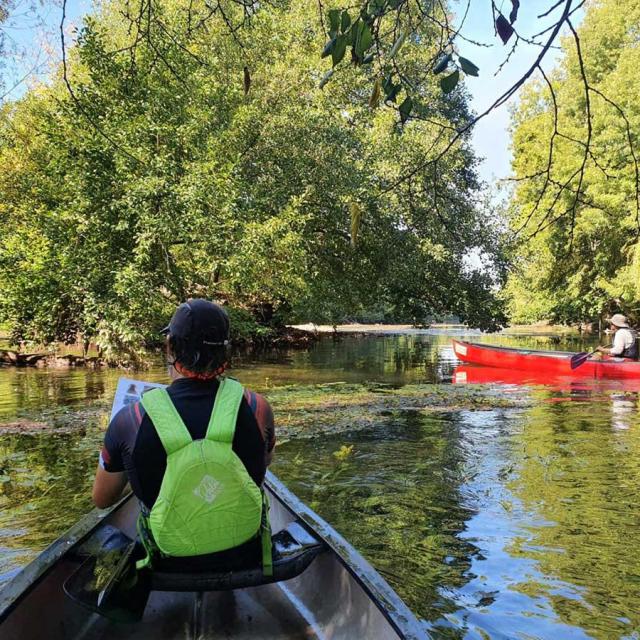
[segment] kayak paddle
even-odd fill
[[[572,370],[573,370],[585,363],[597,350],[597,347],[588,352],[584,352],[578,353],[572,356],[570,360],[570,366]]]

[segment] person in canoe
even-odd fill
[[[621,314],[614,314],[608,321],[610,325],[610,331],[613,336],[612,346],[610,348],[598,346],[595,351],[612,356],[638,360],[637,333],[630,328],[626,317]]]
[[[266,502],[261,487],[272,458],[275,441],[274,419],[270,404],[261,396],[244,388],[235,380],[224,375],[229,337],[229,318],[222,307],[203,299],[192,299],[180,305],[164,330],[173,381],[168,387],[146,391],[139,402],[128,404],[119,411],[108,426],[93,487],[93,500],[97,507],[106,508],[118,501],[128,481],[141,506],[138,531],[147,556],[138,562],[138,569],[160,566],[166,570],[203,571],[229,565],[237,569],[255,566],[262,557],[263,568],[270,564],[271,540],[268,525]]]

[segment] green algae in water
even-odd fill
[[[439,415],[414,411],[398,412],[368,430],[313,440],[313,445],[294,439],[279,449],[275,472],[304,500],[308,502],[371,560],[416,613],[426,620],[435,637],[454,638],[472,637],[589,638],[633,637],[640,624],[636,604],[640,596],[640,562],[635,551],[640,541],[638,492],[640,440],[637,397],[633,405],[625,393],[627,425],[620,422],[620,410],[610,401],[556,403],[557,392],[542,390],[534,393],[529,406],[480,412],[468,409]],[[354,447],[345,461],[333,455],[343,447]]]
[[[248,386],[265,393],[273,403],[280,428],[274,470],[301,497],[342,532],[379,569],[438,638],[633,638],[639,631],[640,571],[635,550],[640,544],[638,483],[640,479],[640,425],[637,392],[593,382],[564,388],[463,387],[432,384],[451,374],[447,337],[411,337],[346,340],[336,345],[326,344],[310,352],[277,354],[264,363],[247,359],[233,372]],[[75,371],[72,380],[20,377],[19,392],[3,414],[7,419],[45,420],[52,432],[0,434],[0,560],[5,580],[90,508],[89,494],[112,390],[119,372],[104,372],[115,380],[83,379]],[[535,346],[524,340],[500,337],[501,344]]]

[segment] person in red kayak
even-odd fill
[[[613,345],[609,348],[598,346],[596,350],[601,353],[616,357],[638,360],[637,333],[630,328],[626,317],[621,314],[614,314],[608,321],[610,325],[610,330],[613,335]]]

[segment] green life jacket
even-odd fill
[[[167,464],[159,494],[148,516],[142,516],[139,529],[148,554],[148,558],[138,564],[138,568],[149,566],[155,548],[164,555],[182,557],[209,554],[229,549],[247,542],[262,530],[263,542],[263,569],[268,575],[271,564],[271,541],[266,498],[232,448],[238,413],[243,394],[243,387],[238,381],[222,377],[204,439],[193,440],[165,389],[159,388],[145,392],[141,401],[157,432],[167,455]]]

